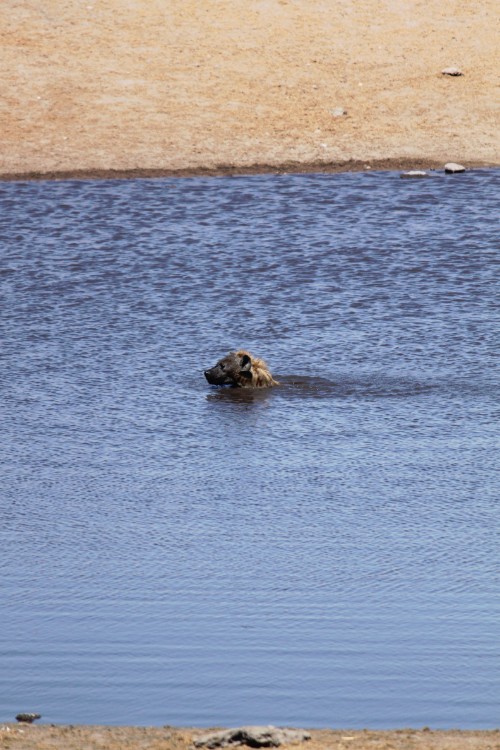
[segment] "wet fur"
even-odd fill
[[[241,350],[236,352],[231,352],[223,358],[217,362],[215,366],[204,372],[205,376],[208,382],[213,385],[229,385],[234,387],[247,388],[264,388],[279,385],[273,378],[266,364],[263,360],[252,355],[245,350]]]

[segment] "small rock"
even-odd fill
[[[299,742],[310,739],[311,735],[301,730],[285,729],[278,728],[271,726],[246,726],[238,728],[224,730],[207,734],[200,737],[194,741],[195,747],[203,747],[211,749],[215,748],[226,747],[230,745],[247,745],[253,748],[268,747],[278,747],[282,744],[287,743]]]
[[[464,166],[461,165],[456,163],[447,163],[444,167],[445,173],[460,173],[466,171]]]
[[[41,718],[41,715],[37,713],[20,713],[16,716],[16,720],[19,722],[27,723],[31,723],[36,720]]]
[[[455,67],[449,67],[444,69],[440,72],[444,75],[453,76],[462,76],[463,74],[459,68]]]
[[[401,173],[400,177],[403,178],[420,178],[427,177],[428,173],[424,171],[418,170],[412,170],[414,171],[410,171],[402,173]]]
[[[347,115],[347,111],[343,108],[341,107],[337,107],[331,110],[330,109],[330,114],[334,117],[341,117]]]

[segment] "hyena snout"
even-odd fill
[[[207,369],[204,373],[206,380],[212,385],[230,385],[234,387],[267,387],[279,384],[273,379],[264,361],[252,356],[247,352],[242,350],[237,352],[231,352],[217,363],[214,367]]]
[[[222,385],[230,382],[226,380],[226,375],[220,367],[217,365],[205,371],[204,372],[205,377],[209,384],[214,385]]]
[[[215,366],[205,371],[205,376],[208,382],[212,385],[236,385],[241,371],[244,366],[249,367],[250,360],[246,361],[236,353],[231,352],[225,357],[218,361]]]

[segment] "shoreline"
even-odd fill
[[[256,164],[245,166],[234,164],[222,164],[212,167],[188,167],[176,169],[162,168],[102,169],[94,168],[87,169],[36,171],[26,171],[0,174],[0,182],[95,180],[158,179],[171,178],[185,178],[253,176],[273,174],[330,174],[391,171],[398,172],[413,170],[444,172],[445,160],[439,161],[435,159],[417,159],[386,158],[375,160],[352,160],[328,163],[316,162],[309,163],[287,162],[279,165],[267,164]],[[481,161],[462,161],[463,165],[467,171],[483,169],[500,169],[500,163],[492,163]]]
[[[92,725],[18,724],[10,722],[0,724],[0,750],[83,750],[103,750],[145,750],[191,750],[195,739],[207,733],[208,729],[180,728],[167,725],[155,727]],[[406,728],[389,730],[312,729],[308,731],[312,738],[306,742],[286,743],[281,747],[299,750],[374,750],[498,750],[500,746],[500,730],[435,730],[425,727],[421,729]],[[247,745],[238,745],[242,750],[246,750]]]

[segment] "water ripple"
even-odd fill
[[[199,725],[257,723],[351,726],[495,726],[498,685],[498,372],[498,170],[404,182],[396,174],[290,175],[211,179],[0,183],[0,226],[2,479],[0,545],[2,593],[3,713],[6,718],[31,705],[50,721]],[[282,386],[258,392],[212,388],[204,381],[203,370],[232,347],[245,347],[268,359]]]

